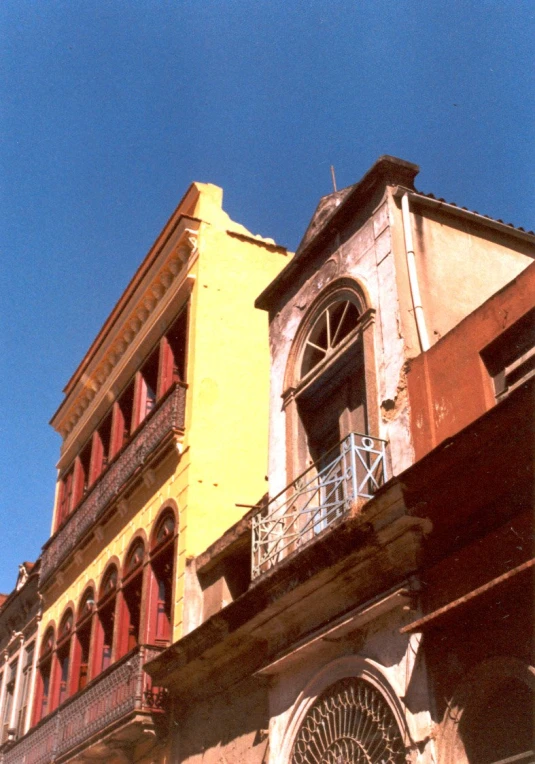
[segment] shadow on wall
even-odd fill
[[[180,732],[180,760],[189,764],[202,760],[202,764],[218,764],[222,761],[242,761],[248,764],[262,764],[266,759],[269,737],[268,679],[250,677],[222,693],[218,693],[217,685],[213,683],[211,697],[206,697],[203,702],[195,703],[181,714],[177,721]]]

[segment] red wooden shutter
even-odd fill
[[[74,470],[73,483],[72,500],[68,511],[72,511],[77,505],[83,496],[86,477],[82,463],[79,457],[76,457],[75,461]]]
[[[89,486],[98,478],[101,473],[103,468],[104,452],[102,441],[99,432],[97,431],[93,433],[92,442],[91,467],[90,466]]]
[[[162,396],[170,387],[174,380],[174,358],[172,350],[166,337],[163,337],[160,345],[160,364],[159,373],[158,398]]]

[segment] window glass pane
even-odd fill
[[[359,311],[356,305],[348,300],[341,300],[333,303],[320,315],[313,326],[305,343],[301,368],[301,376],[305,376],[310,371],[332,352],[351,332],[357,326],[359,318]]]

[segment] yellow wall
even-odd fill
[[[255,298],[275,276],[287,261],[286,257],[269,246],[239,239],[213,227],[205,226],[202,230],[202,248],[193,306],[195,326],[192,335],[196,338],[188,380],[190,386],[189,411],[186,442],[191,451],[191,476],[188,511],[187,554],[198,555],[246,512],[235,504],[255,504],[266,491],[269,378],[269,355],[267,314],[253,308]]]
[[[242,226],[233,222],[221,208],[222,189],[204,184],[193,184],[185,198],[187,213],[204,219],[197,241],[199,257],[189,270],[196,278],[190,300],[185,436],[181,456],[176,449],[157,465],[154,484],[149,488],[140,483],[128,500],[128,508],[123,518],[118,511],[104,529],[100,541],[94,538],[77,561],[73,560],[62,576],[44,590],[43,627],[53,620],[57,627],[65,609],[71,601],[76,608],[87,584],[93,580],[97,592],[108,561],[116,555],[122,565],[132,538],[142,528],[149,539],[160,508],[171,498],[179,507],[179,540],[177,552],[173,641],[181,637],[186,557],[200,553],[248,510],[236,507],[235,503],[254,504],[266,491],[269,377],[269,356],[267,314],[254,308],[254,300],[288,261],[286,253],[268,241],[252,237]]]

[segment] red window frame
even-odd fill
[[[89,587],[85,591],[81,599],[77,615],[76,628],[72,656],[71,683],[70,690],[72,694],[82,690],[91,679],[91,668],[92,642],[94,631],[95,598],[93,588]]]
[[[150,587],[148,629],[148,640],[151,644],[168,645],[172,637],[173,621],[173,606],[177,535],[177,524],[175,514],[171,509],[162,514],[156,526],[153,534],[150,555]]]
[[[72,465],[61,480],[59,493],[57,519],[56,526],[58,527],[66,518],[70,512],[72,497],[74,477],[74,465]]]
[[[115,658],[116,628],[117,593],[118,585],[118,570],[116,565],[112,564],[107,568],[103,577],[97,609],[97,614],[94,643],[92,670],[93,676],[97,676],[114,662]]]
[[[33,710],[33,724],[36,724],[53,710],[52,703],[52,697],[54,681],[55,657],[54,649],[55,641],[55,631],[51,625],[46,631],[41,644],[41,649],[39,661],[37,669],[36,687]]]
[[[120,620],[119,634],[118,657],[122,656],[142,643],[144,631],[143,625],[144,617],[144,564],[146,555],[145,544],[142,538],[138,536],[132,543],[126,558],[123,574],[121,593]]]
[[[56,708],[68,699],[71,693],[71,654],[74,619],[73,611],[69,608],[62,618],[58,632],[56,651],[57,674],[58,680],[53,695],[53,707]]]
[[[149,415],[156,405],[158,399],[160,362],[160,347],[158,344],[149,355],[136,375],[135,380],[135,392],[134,419],[133,426],[135,430],[145,419]]]
[[[110,459],[114,457],[123,447],[127,443],[134,428],[135,391],[136,387],[136,381],[134,377],[129,383],[118,398],[113,407]]]
[[[185,382],[186,374],[188,317],[188,305],[176,316],[176,318],[161,340],[160,355],[160,368],[158,396],[162,396],[175,382]]]

